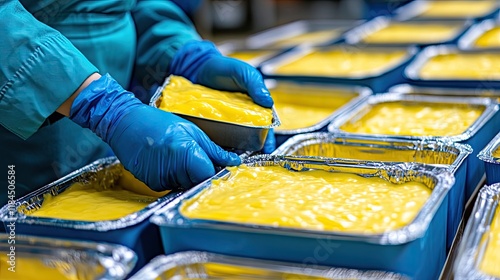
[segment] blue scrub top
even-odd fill
[[[162,81],[167,74],[168,65],[176,51],[187,41],[200,40],[191,22],[178,6],[165,0],[3,0],[0,9],[0,33],[3,41],[0,47],[0,132],[0,168],[5,169],[5,176],[0,176],[0,206],[7,203],[7,166],[14,165],[16,174],[15,184],[16,199],[97,159],[112,155],[110,148],[88,129],[84,129],[66,118],[58,120],[56,110],[81,84],[87,77],[96,72],[109,73],[124,87],[130,85],[132,74],[136,80],[135,84],[145,88]]]

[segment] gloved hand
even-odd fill
[[[213,43],[206,41],[192,41],[185,44],[178,50],[169,66],[169,72],[172,74],[182,76],[188,79],[192,82],[216,89],[227,91],[234,91],[248,93],[255,103],[268,108],[272,107],[273,101],[260,73],[252,66],[242,61],[236,59],[223,56],[217,49]]]
[[[227,152],[215,144],[194,124],[175,115],[143,104],[131,93],[125,91],[111,76],[107,75],[93,82],[77,96],[71,107],[70,118],[82,127],[90,129],[109,144],[124,167],[155,191],[159,191],[177,188],[186,189],[206,179],[215,174],[214,164],[223,166],[230,165],[238,165],[242,162],[236,154]]]

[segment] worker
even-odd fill
[[[14,185],[17,198],[98,159],[115,154],[124,166],[152,189],[158,191],[175,188],[187,189],[215,174],[214,165],[231,166],[240,164],[240,157],[216,145],[194,124],[175,115],[143,104],[127,88],[133,79],[148,91],[154,83],[160,83],[170,74],[184,76],[193,82],[221,90],[246,92],[258,105],[271,108],[273,102],[259,72],[244,62],[222,56],[213,43],[201,39],[191,22],[182,10],[169,0],[0,0],[0,32],[2,39],[0,46],[0,164],[5,173],[1,180],[0,206],[12,199],[5,186]],[[15,179],[7,181],[8,170],[15,170]]]

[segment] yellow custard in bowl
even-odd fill
[[[418,17],[429,18],[469,18],[480,17],[485,15],[493,11],[496,7],[496,1],[491,1],[440,1],[429,1],[425,3],[424,11],[418,15]]]
[[[326,76],[354,77],[374,75],[396,66],[406,57],[407,53],[404,51],[367,51],[351,49],[335,49],[331,50],[320,50],[314,51],[280,66],[275,69],[274,73],[282,75]]]
[[[30,216],[82,221],[101,221],[118,219],[143,209],[160,197],[166,195],[170,191],[156,192],[149,189],[145,184],[134,178],[132,174],[123,169],[123,174],[119,179],[117,184],[112,186],[103,186],[95,183],[91,184],[86,184],[77,182],[61,193],[55,196],[48,193],[44,195],[44,200],[40,209],[28,214]]]
[[[287,37],[279,40],[272,44],[273,46],[280,47],[287,47],[300,44],[306,43],[313,44],[317,44],[325,42],[325,44],[328,40],[332,40],[340,35],[340,30],[320,30],[318,31],[314,31],[301,34]]]
[[[491,275],[496,277],[500,277],[500,222],[500,208],[497,207],[489,232],[484,236],[488,238],[488,243],[485,251],[481,261],[479,265],[479,269],[487,275]]]
[[[500,53],[452,53],[450,54],[443,54],[431,57],[428,61],[426,61],[420,71],[419,76],[424,79],[461,79],[484,80],[493,79],[491,80],[496,80],[500,79]]]
[[[484,110],[484,108],[473,106],[463,106],[450,104],[417,103],[403,102],[386,102],[373,105],[369,111],[358,120],[347,122],[340,127],[341,130],[352,133],[391,135],[422,136],[449,136],[458,135],[464,132],[477,120]]]
[[[230,168],[230,178],[214,180],[209,188],[205,189],[196,196],[183,202],[180,208],[180,214],[191,219],[200,219],[281,227],[303,228],[304,229],[376,234],[403,227],[414,219],[431,194],[431,190],[420,182],[408,182],[401,184],[394,184],[377,177],[366,178],[354,174],[329,172],[321,170],[313,170],[301,172],[295,172],[279,166],[252,167],[244,166]]]
[[[500,27],[497,26],[487,31],[478,37],[478,38],[475,42],[474,46],[480,48],[496,47],[500,47]]]
[[[253,62],[253,60],[260,59],[264,57],[266,57],[272,54],[273,52],[274,51],[260,50],[239,50],[241,51],[236,51],[228,53],[227,56],[230,57],[238,59],[244,61],[248,63]]]
[[[424,23],[390,23],[389,25],[368,35],[362,39],[362,42],[367,43],[407,44],[416,43],[433,43],[447,41],[453,39],[461,29],[462,25],[454,24],[456,25],[434,23],[436,24]]]
[[[322,89],[311,87],[304,87],[288,85],[278,85],[277,87],[270,89],[271,94],[275,103],[275,107],[281,123],[280,127],[275,129],[276,131],[291,130],[310,127],[324,120],[341,107],[357,96],[357,94],[334,90]]]
[[[220,91],[192,83],[188,80],[179,76],[171,76],[170,81],[163,91],[159,108],[165,111],[194,117],[243,125],[254,126],[270,126],[273,120],[272,109],[262,107],[254,103],[250,97],[246,94],[241,93]]]

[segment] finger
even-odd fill
[[[265,85],[264,81],[260,73],[253,67],[248,64],[243,62],[237,61],[234,65],[235,69],[231,72],[234,73],[233,79],[238,86],[252,98],[254,102],[264,107],[271,108],[274,103],[269,91]]]
[[[237,154],[230,152],[226,151],[209,139],[209,137],[202,131],[198,129],[193,131],[191,128],[187,128],[190,133],[195,140],[208,156],[213,163],[220,166],[236,166],[241,164],[241,159]]]
[[[188,188],[200,183],[209,178],[215,175],[215,169],[212,162],[201,146],[194,142],[190,142],[192,143],[188,149],[186,155],[187,157],[185,169],[186,175],[184,180],[188,180],[186,182],[182,182],[184,188]]]
[[[276,148],[276,141],[273,129],[269,129],[262,151],[263,153],[268,154],[272,153]]]

